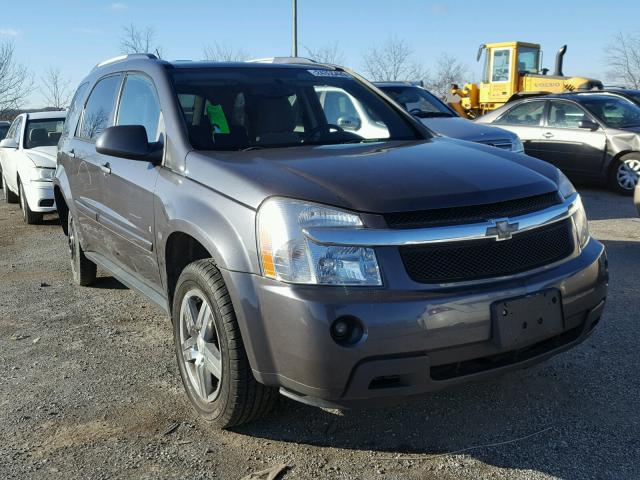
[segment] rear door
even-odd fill
[[[582,176],[594,176],[600,173],[604,163],[606,147],[606,135],[601,127],[595,130],[579,128],[579,123],[584,120],[595,122],[592,116],[576,103],[560,100],[550,100],[546,116],[546,124],[540,140],[540,158],[571,174]]]
[[[542,147],[541,142],[543,130],[543,122],[546,100],[534,100],[530,101],[525,101],[517,104],[506,112],[493,123],[507,129],[515,133],[519,136],[523,143],[526,154],[534,157],[541,158],[542,152]]]
[[[110,259],[145,282],[149,286],[161,292],[161,283],[155,249],[154,216],[154,191],[160,167],[150,162],[113,157],[108,158],[110,172],[105,174],[105,183],[106,207],[100,217],[100,223],[105,226],[105,231],[108,237],[105,242]],[[128,73],[125,78],[114,125],[141,125],[145,127],[149,143],[164,139],[164,129],[159,102],[155,86],[149,77],[140,73]]]
[[[80,226],[84,250],[104,254],[105,244],[104,240],[105,232],[98,219],[107,210],[105,191],[105,179],[109,158],[95,151],[95,141],[105,129],[113,124],[115,116],[116,100],[118,96],[122,80],[121,73],[104,77],[95,84],[85,103],[79,124],[72,138],[64,143],[64,157],[68,159],[70,168],[68,175],[74,208]]]

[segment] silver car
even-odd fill
[[[476,120],[478,123],[498,125],[517,134],[523,142],[526,154],[552,163],[572,178],[603,182],[619,193],[632,195],[640,173],[640,107],[625,98],[608,94],[586,92],[538,97],[508,104]]]

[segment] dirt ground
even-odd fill
[[[290,465],[284,479],[430,479],[527,478],[623,479],[640,478],[640,381],[638,272],[640,265],[640,223],[630,199],[595,189],[582,189],[593,235],[607,245],[611,271],[610,294],[605,316],[591,338],[575,349],[528,370],[514,372],[492,381],[440,393],[406,406],[335,414],[282,399],[276,411],[268,418],[232,431],[220,431],[197,418],[183,393],[173,353],[170,321],[155,307],[103,272],[94,288],[75,288],[71,281],[66,240],[53,215],[41,226],[24,225],[17,205],[0,205],[0,478],[40,479],[175,478],[238,479],[281,462]]]

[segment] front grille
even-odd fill
[[[544,209],[562,203],[556,191],[539,195],[495,203],[419,211],[394,213],[386,214],[384,218],[390,228],[414,228],[440,226],[482,222],[486,220],[518,216]]]
[[[499,241],[493,239],[451,242],[427,245],[400,247],[401,257],[410,278],[419,283],[443,283],[496,277],[514,274],[537,268],[560,260],[569,256],[574,251],[574,247],[571,218],[563,221],[514,235],[511,239]]]
[[[512,144],[510,140],[506,139],[499,139],[501,140],[496,140],[482,141],[478,142],[486,145],[507,150],[511,150],[512,148]]]

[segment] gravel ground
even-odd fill
[[[41,226],[24,226],[17,206],[0,203],[0,469],[0,478],[154,478],[212,478],[235,479],[280,463],[291,465],[282,478],[429,479],[525,478],[640,479],[640,390],[637,322],[640,303],[636,281],[640,262],[640,227],[631,200],[601,190],[582,189],[593,234],[607,245],[611,270],[611,289],[605,317],[590,339],[578,347],[531,369],[514,372],[498,379],[437,394],[407,406],[337,414],[283,400],[271,417],[233,431],[220,431],[198,419],[186,401],[174,358],[169,320],[155,307],[104,273],[93,288],[76,288],[71,284],[66,241],[53,215]]]

